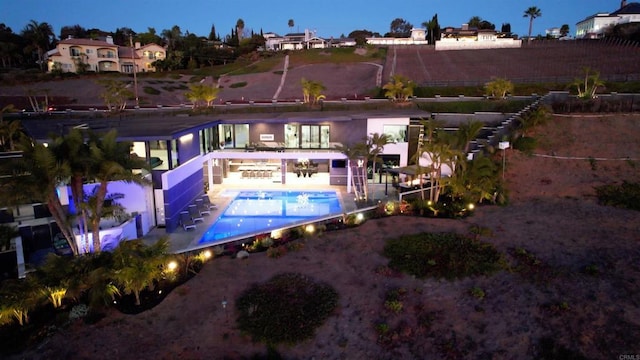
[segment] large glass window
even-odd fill
[[[320,136],[320,130],[319,126],[301,125],[301,148],[319,148]]]
[[[298,147],[306,149],[330,148],[330,125],[295,125],[289,124],[285,126],[285,140],[286,147]],[[298,144],[298,126],[300,130],[300,140]]]
[[[219,148],[214,139],[214,128],[208,128],[199,131],[200,142],[201,148],[201,155]]]
[[[153,170],[168,170],[170,162],[169,161],[169,153],[167,147],[167,141],[163,140],[159,141],[149,141],[150,159],[150,164]],[[136,154],[142,157],[138,151],[136,149]]]
[[[407,143],[407,125],[383,125],[383,133],[389,136],[391,142],[398,143]]]
[[[233,148],[234,146],[234,142],[233,140],[234,136],[233,125],[225,124],[221,124],[223,125],[219,125],[219,144],[221,148]]]
[[[243,148],[249,144],[249,124],[222,124],[218,126],[219,135],[218,136],[219,140],[219,144],[221,148]]]
[[[285,135],[285,147],[288,148],[297,148],[299,147],[298,138],[298,125],[296,124],[286,124],[288,125],[284,125]]]
[[[238,148],[244,148],[244,147],[249,145],[249,125],[247,124],[236,124],[235,126],[234,124],[235,136],[235,147]]]
[[[171,164],[172,164],[171,168],[174,169],[178,167],[179,165],[178,149],[177,144],[177,140],[173,138],[170,142],[171,146]]]

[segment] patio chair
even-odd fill
[[[211,213],[211,212],[208,206],[205,205],[203,199],[196,199],[196,205],[198,212],[199,210],[200,215],[210,215]]]
[[[201,199],[202,199],[203,205],[207,207],[211,210],[217,209],[217,205],[212,203],[211,202],[209,196],[205,194],[206,195],[203,195]]]
[[[194,221],[192,220],[191,216],[188,212],[184,211],[180,213],[180,223],[184,229],[186,231],[190,229],[196,229],[196,225]]]
[[[194,222],[195,223],[197,223],[199,221],[204,222],[204,219],[198,210],[196,205],[189,205],[188,208],[188,212]]]

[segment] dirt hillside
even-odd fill
[[[114,311],[95,325],[74,324],[57,332],[43,344],[15,358],[36,359],[62,358],[85,359],[239,359],[267,353],[263,344],[256,344],[239,332],[235,324],[234,299],[252,283],[265,281],[276,273],[294,270],[333,285],[340,295],[339,307],[310,341],[294,346],[280,346],[277,350],[286,359],[499,359],[580,356],[590,359],[613,359],[622,354],[640,354],[640,212],[597,205],[593,186],[624,181],[640,181],[640,116],[613,115],[598,117],[558,117],[535,134],[541,144],[536,153],[564,158],[527,156],[508,150],[506,176],[510,194],[509,206],[481,206],[474,215],[462,221],[397,217],[369,221],[360,227],[305,240],[302,249],[275,260],[259,253],[245,260],[218,258],[207,264],[198,276],[174,291],[158,307],[138,315],[124,315]],[[388,262],[381,254],[386,239],[409,233],[453,231],[465,234],[473,223],[492,229],[494,236],[483,238],[504,253],[513,270],[501,272],[493,276],[450,281],[393,276],[381,271]],[[394,287],[407,290],[403,310],[395,315],[383,307],[385,293]],[[391,333],[383,338],[375,329],[380,322],[388,323]],[[479,300],[468,293],[472,287],[482,288],[487,296]],[[525,249],[531,263],[523,263],[515,254]],[[220,304],[225,297],[230,303],[225,310]],[[586,268],[598,270],[587,274]]]

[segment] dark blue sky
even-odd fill
[[[493,23],[500,29],[501,23],[510,22],[513,32],[519,35],[528,35],[528,19],[522,17],[524,12],[530,6],[541,8],[542,16],[534,21],[533,35],[544,34],[546,29],[568,24],[572,35],[575,35],[575,23],[598,12],[613,12],[620,7],[620,0],[406,0],[399,2],[387,1],[343,0],[305,1],[259,0],[222,1],[216,0],[113,0],[101,2],[82,0],[0,0],[0,23],[4,23],[18,34],[30,20],[50,23],[57,37],[62,26],[73,25],[110,31],[126,26],[137,32],[146,32],[148,27],[154,27],[158,33],[175,25],[179,26],[184,34],[186,30],[197,35],[208,36],[212,23],[221,37],[229,34],[239,17],[244,20],[246,29],[258,32],[273,32],[283,35],[291,30],[303,32],[305,28],[317,31],[317,35],[323,37],[346,35],[357,29],[365,29],[383,34],[389,31],[389,25],[394,18],[403,18],[417,27],[437,13],[441,26],[459,26],[475,15]],[[287,27],[288,19],[293,19],[295,24],[293,30]]]

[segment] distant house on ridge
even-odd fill
[[[78,72],[81,66],[85,67],[84,71],[133,73],[135,65],[136,72],[156,72],[153,61],[166,59],[166,50],[161,46],[153,43],[142,46],[136,41],[134,48],[115,45],[111,36],[107,36],[105,40],[83,39],[68,38],[59,42],[55,49],[51,50],[47,53],[48,72],[58,69],[64,72]]]

